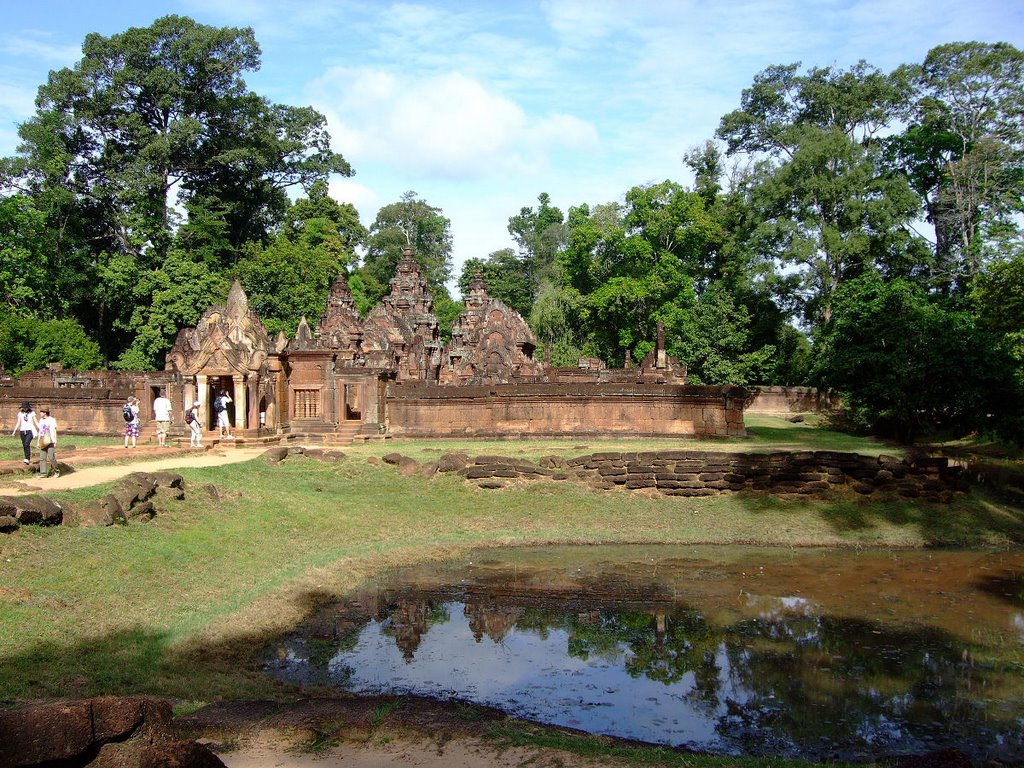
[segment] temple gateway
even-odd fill
[[[680,436],[729,437],[744,436],[743,410],[748,392],[736,386],[687,386],[686,367],[667,354],[660,328],[655,349],[638,365],[609,370],[600,359],[582,358],[577,366],[559,369],[534,358],[536,340],[522,316],[489,293],[479,274],[473,281],[447,345],[441,341],[432,300],[411,249],[399,261],[387,296],[361,320],[344,276],[340,274],[331,286],[326,309],[314,327],[303,317],[293,338],[271,338],[236,280],[224,304],[208,307],[194,328],[180,330],[160,372],[64,371],[58,365],[0,383],[0,416],[12,417],[22,399],[56,409],[63,428],[71,432],[117,434],[122,430],[121,405],[129,394],[140,398],[144,423],[152,417],[152,401],[163,391],[175,406],[175,431],[183,432],[183,411],[199,401],[207,430],[213,428],[214,416],[209,405],[221,391],[231,397],[228,413],[235,440],[268,442],[294,439],[341,442],[378,437]]]

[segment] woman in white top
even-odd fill
[[[19,409],[14,430],[12,431],[12,435],[20,435],[23,447],[24,457],[23,463],[27,465],[30,464],[32,443],[38,433],[38,423],[36,415],[31,405],[28,401],[24,401]]]
[[[43,418],[38,421],[38,436],[40,451],[40,477],[60,476],[56,461],[55,454],[57,442],[57,422],[50,414],[50,410],[43,408],[41,412]]]

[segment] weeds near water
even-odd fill
[[[370,726],[371,730],[375,730],[381,726],[386,718],[393,712],[404,706],[400,700],[394,700],[375,708],[370,718]]]

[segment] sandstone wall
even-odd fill
[[[737,437],[745,436],[742,411],[747,391],[737,387],[709,387],[644,384],[567,383],[466,386],[455,388],[418,384],[400,383],[387,386],[386,411],[389,431],[396,436],[420,437],[551,436],[579,435]]]
[[[784,413],[829,411],[839,408],[839,402],[829,391],[822,392],[815,388],[804,387],[759,386],[747,388],[749,392],[746,411],[754,413]]]
[[[28,400],[37,412],[42,408],[49,408],[57,420],[59,432],[83,434],[123,434],[124,424],[121,409],[129,395],[138,394],[133,386],[110,388],[79,387],[71,388],[33,387],[20,385],[0,388],[0,425],[6,429],[8,435],[14,427],[17,413],[23,401]],[[142,416],[145,423],[146,412],[144,408]]]

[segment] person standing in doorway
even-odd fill
[[[125,420],[124,443],[124,447],[128,448],[130,441],[133,448],[137,446],[137,440],[139,433],[140,420],[139,415],[140,410],[138,399],[131,395],[128,399],[123,408],[123,415]]]
[[[171,421],[171,414],[172,406],[170,400],[164,396],[164,392],[162,390],[159,395],[153,402],[153,409],[156,426],[156,434],[158,447],[166,447],[166,441],[167,435]]]
[[[200,411],[201,404],[196,401],[185,413],[185,422],[190,430],[190,448],[202,448],[202,440],[203,436]]]
[[[20,436],[24,455],[23,463],[28,466],[31,461],[31,454],[32,444],[38,433],[38,423],[36,415],[29,401],[23,401],[17,414],[15,427],[11,434]]]
[[[60,476],[56,461],[57,429],[57,422],[51,415],[49,409],[43,408],[41,412],[42,416],[38,424],[38,438],[40,453],[39,473],[41,477]]]
[[[228,411],[228,405],[233,401],[225,390],[221,389],[218,396],[214,401],[214,408],[217,421],[218,435],[218,439],[234,439],[230,433],[231,429],[230,421]]]

